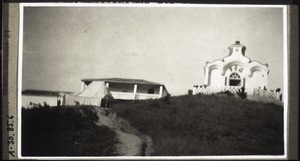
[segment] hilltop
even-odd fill
[[[278,104],[245,100],[231,96],[186,95],[182,96],[172,97],[168,99],[150,100],[117,103],[112,106],[112,112],[116,113],[118,117],[120,117],[126,120],[141,133],[150,136],[153,140],[153,146],[154,152],[152,155],[158,156],[207,155],[283,155],[283,106]]]
[[[29,109],[22,109],[22,155],[27,156],[108,156],[131,155],[176,156],[230,155],[283,155],[283,106],[280,104],[252,101],[242,99],[232,96],[184,95],[186,96],[168,97],[163,99],[120,102],[114,102],[111,108],[111,113],[106,117],[104,109],[93,106],[79,106],[45,107]]]

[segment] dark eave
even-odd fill
[[[85,82],[92,81],[101,81],[111,83],[125,83],[136,84],[140,84],[157,85],[163,85],[163,84],[155,82],[153,82],[141,79],[136,79],[120,78],[93,78],[89,79],[82,79],[81,81]]]
[[[36,90],[28,89],[23,91],[22,90],[22,95],[28,95],[43,96],[61,96],[61,94],[72,94],[70,95],[74,94],[74,92],[66,91],[58,91],[42,90]]]

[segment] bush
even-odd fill
[[[22,109],[22,155],[25,156],[85,156],[89,155],[102,156],[108,156],[115,155],[115,131],[103,126],[100,127],[94,124],[99,118],[93,111],[93,107],[87,106],[78,106],[76,107],[63,107],[65,108],[57,107],[44,107],[29,109]]]
[[[239,91],[238,93],[237,91],[237,94],[239,97],[243,99],[247,98],[247,93],[245,91],[245,87],[243,86]]]
[[[163,102],[167,104],[168,106],[170,104],[170,100],[171,96],[172,95],[168,94],[164,97],[163,98]]]

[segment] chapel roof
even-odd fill
[[[234,45],[229,46],[229,51],[230,49],[229,55],[228,55],[222,59],[218,59],[212,62],[206,62],[206,64],[204,68],[204,71],[209,70],[209,71],[216,68],[221,69],[223,70],[223,74],[225,74],[226,69],[231,66],[234,65],[238,65],[247,64],[253,71],[258,69],[259,68],[263,71],[269,73],[268,64],[264,64],[260,62],[255,60],[251,60],[249,57],[245,56],[245,52],[246,48],[244,45],[240,44],[240,41],[236,41]]]

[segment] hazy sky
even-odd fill
[[[188,89],[192,89],[194,84],[204,84],[204,70],[205,62],[223,58],[229,54],[228,47],[237,40],[247,47],[246,56],[264,63],[268,63],[270,71],[268,78],[268,89],[283,88],[283,8],[190,8],[166,7],[160,8],[130,7],[25,7],[24,12],[23,70],[23,81],[22,89],[58,90],[79,92],[82,78],[108,78],[113,77],[143,79],[165,84],[171,95],[186,94]]]

